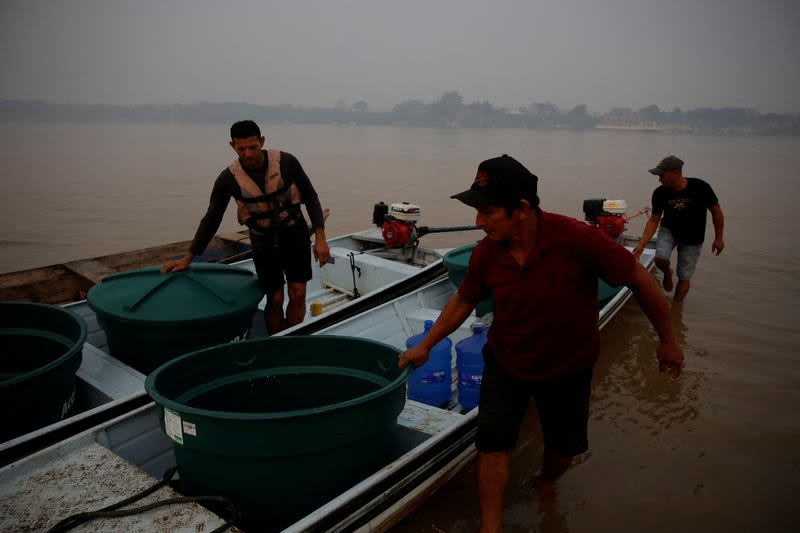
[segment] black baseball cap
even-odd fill
[[[519,198],[522,193],[531,193],[535,197],[537,192],[538,177],[529,171],[526,167],[510,156],[503,154],[502,156],[488,159],[480,163],[474,180],[469,190],[450,196],[470,206],[480,209],[492,205],[502,205],[506,200]]]
[[[657,166],[649,170],[650,173],[659,176],[665,172],[670,171],[676,171],[681,172],[684,162],[673,154],[662,159],[657,165]]]

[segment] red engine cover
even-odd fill
[[[384,221],[382,228],[382,236],[387,245],[391,247],[404,247],[410,237],[412,226],[404,222],[395,220],[396,221]]]
[[[621,216],[613,215],[597,215],[597,224],[600,229],[610,237],[615,240],[620,234],[621,235],[625,228],[625,221]]]

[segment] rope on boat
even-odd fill
[[[129,516],[142,513],[161,507],[174,504],[207,502],[221,504],[230,514],[230,518],[221,526],[210,533],[220,533],[231,527],[235,521],[241,517],[241,512],[237,510],[229,499],[221,496],[189,496],[169,498],[149,504],[129,509],[116,510],[137,501],[167,485],[177,471],[177,467],[171,467],[165,473],[162,480],[137,494],[119,502],[95,511],[76,513],[60,521],[56,525],[49,529],[47,533],[58,533],[66,531],[86,522],[99,518],[115,518]]]

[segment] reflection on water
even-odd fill
[[[627,432],[640,431],[654,436],[676,424],[680,424],[696,419],[699,415],[699,390],[704,379],[703,374],[685,368],[678,379],[665,379],[665,375],[658,372],[656,354],[658,346],[658,338],[646,317],[641,312],[625,313],[624,325],[630,332],[605,341],[603,356],[596,367],[590,420],[609,424],[618,430]],[[682,318],[682,304],[672,305],[672,318],[678,340],[684,351],[684,356],[690,358],[697,355],[686,342],[687,327]]]
[[[504,526],[506,531],[519,533],[528,532],[533,529],[537,531],[566,533],[569,531],[567,518],[569,513],[564,509],[567,505],[559,499],[559,491],[557,487],[551,490],[541,491],[531,481],[518,488],[520,497],[507,504],[504,511]]]

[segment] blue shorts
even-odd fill
[[[670,230],[662,226],[659,229],[656,247],[656,256],[669,261],[673,251],[677,246],[677,264],[676,273],[679,280],[687,280],[691,279],[695,271],[700,254],[702,250],[702,244],[695,245],[681,244],[677,244]]]
[[[477,424],[476,449],[482,452],[510,451],[515,447],[523,420],[532,398],[536,404],[545,447],[563,456],[579,455],[588,449],[587,431],[591,391],[592,369],[559,379],[543,382],[524,382],[511,376],[484,350],[485,365],[481,385]]]

